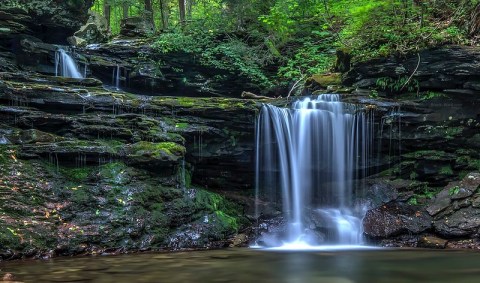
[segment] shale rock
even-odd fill
[[[88,11],[93,2],[92,0],[78,1],[33,0],[4,0],[0,9],[0,26],[4,27],[3,32],[9,37],[15,39],[20,35],[33,35],[38,36],[43,41],[50,43],[62,43],[85,23],[88,18]],[[4,37],[0,41],[0,45],[9,44],[3,41]]]
[[[0,74],[0,220],[0,258],[7,259],[26,257],[122,252],[132,250],[226,247],[233,236],[248,222],[243,216],[243,206],[233,202],[218,194],[195,186],[200,184],[206,187],[225,190],[249,189],[253,181],[253,120],[259,106],[255,102],[236,99],[218,98],[150,97],[105,90],[93,79],[70,79],[20,72]],[[245,175],[232,178],[241,166]],[[204,173],[211,166],[216,166],[205,179]],[[10,231],[29,239],[25,242]]]
[[[363,221],[364,233],[370,237],[377,238],[384,238],[406,233],[418,234],[432,228],[432,218],[424,211],[420,207],[416,207],[405,204],[391,202],[374,209],[368,211]]]
[[[435,249],[444,249],[447,245],[448,241],[443,239],[431,236],[425,236],[420,238],[417,244],[418,247],[428,248]]]
[[[409,77],[413,73],[413,79],[419,82],[419,85],[422,90],[444,90],[453,89],[476,90],[476,86],[479,82],[476,74],[480,73],[480,63],[478,59],[480,56],[480,48],[476,47],[457,46],[453,45],[419,51],[419,56],[412,54],[406,58],[403,58],[391,56],[387,58],[375,59],[370,61],[358,63],[353,66],[352,70],[345,74],[343,82],[349,85],[354,85],[360,87],[374,87],[378,79],[387,78],[397,79],[400,77]],[[415,68],[419,62],[418,69]]]

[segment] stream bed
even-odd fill
[[[167,253],[147,253],[113,256],[99,256],[4,262],[0,262],[0,274],[10,273],[14,275],[16,281],[25,282],[165,282],[284,282],[290,283],[311,282],[339,283],[404,282],[458,282],[472,283],[480,282],[480,253],[475,251],[449,251],[402,249],[355,250],[325,251],[272,251],[248,249],[226,249],[219,250]]]

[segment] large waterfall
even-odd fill
[[[264,235],[263,242],[269,245],[289,244],[309,245],[332,244],[359,245],[362,241],[361,218],[363,214],[362,207],[354,202],[354,181],[364,176],[368,158],[371,152],[372,120],[371,116],[359,110],[353,105],[340,102],[339,94],[324,94],[313,100],[308,98],[294,103],[291,109],[267,105],[263,106],[257,122],[257,152],[256,156],[257,172],[257,200],[281,203],[283,207],[283,215],[286,225],[282,235],[268,243],[268,235]]]
[[[84,77],[80,72],[74,60],[65,50],[60,48],[56,51],[55,56],[55,72],[56,76],[60,76],[74,78],[84,78]],[[86,74],[86,70],[85,68],[85,72]]]

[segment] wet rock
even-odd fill
[[[462,239],[458,240],[449,240],[447,244],[447,248],[452,249],[464,249],[479,250],[480,248],[480,241],[477,239]]]
[[[446,215],[434,221],[434,227],[437,232],[442,235],[446,237],[460,237],[473,236],[478,235],[480,226],[480,209],[475,208],[471,207],[466,207],[468,208],[463,208],[456,211],[451,214]]]
[[[370,182],[376,182],[368,188],[365,198],[371,202],[372,207],[377,207],[383,204],[394,200],[398,198],[398,192],[396,188],[391,184],[383,180],[373,180]]]
[[[449,189],[444,189],[439,193],[437,194],[431,202],[431,203],[426,209],[428,213],[432,216],[433,216],[439,213],[449,207],[451,203],[450,192],[449,194]]]
[[[431,236],[423,236],[425,237],[420,237],[420,238],[417,244],[418,247],[436,249],[444,249],[447,245],[448,241],[443,239]]]
[[[244,247],[248,246],[249,239],[248,235],[241,233],[243,234],[238,234],[233,238],[231,244],[228,246],[231,247]]]
[[[405,233],[412,233],[417,234],[432,228],[432,218],[424,211],[419,207],[412,206],[400,203],[388,203],[380,207],[368,211],[363,221],[364,232],[367,236],[377,238],[383,238]]]

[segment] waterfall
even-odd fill
[[[256,180],[257,204],[259,199],[281,203],[284,219],[286,223],[286,231],[280,240],[284,243],[299,243],[307,245],[330,244],[356,245],[361,243],[362,239],[361,219],[363,215],[362,208],[354,204],[354,180],[365,176],[368,158],[372,152],[372,116],[362,111],[358,111],[354,105],[342,103],[338,94],[324,94],[313,100],[308,98],[294,103],[291,109],[281,108],[266,104],[262,108],[257,122],[256,135],[257,139],[256,168]],[[261,213],[257,207],[256,212],[257,216]]]
[[[114,85],[116,90],[120,90],[120,83],[121,73],[121,69],[120,65],[117,65],[116,68],[113,68],[112,75],[112,85]]]
[[[80,72],[75,61],[74,60],[65,50],[61,48],[56,51],[55,56],[55,75],[58,76],[74,78],[84,78],[84,77]]]

